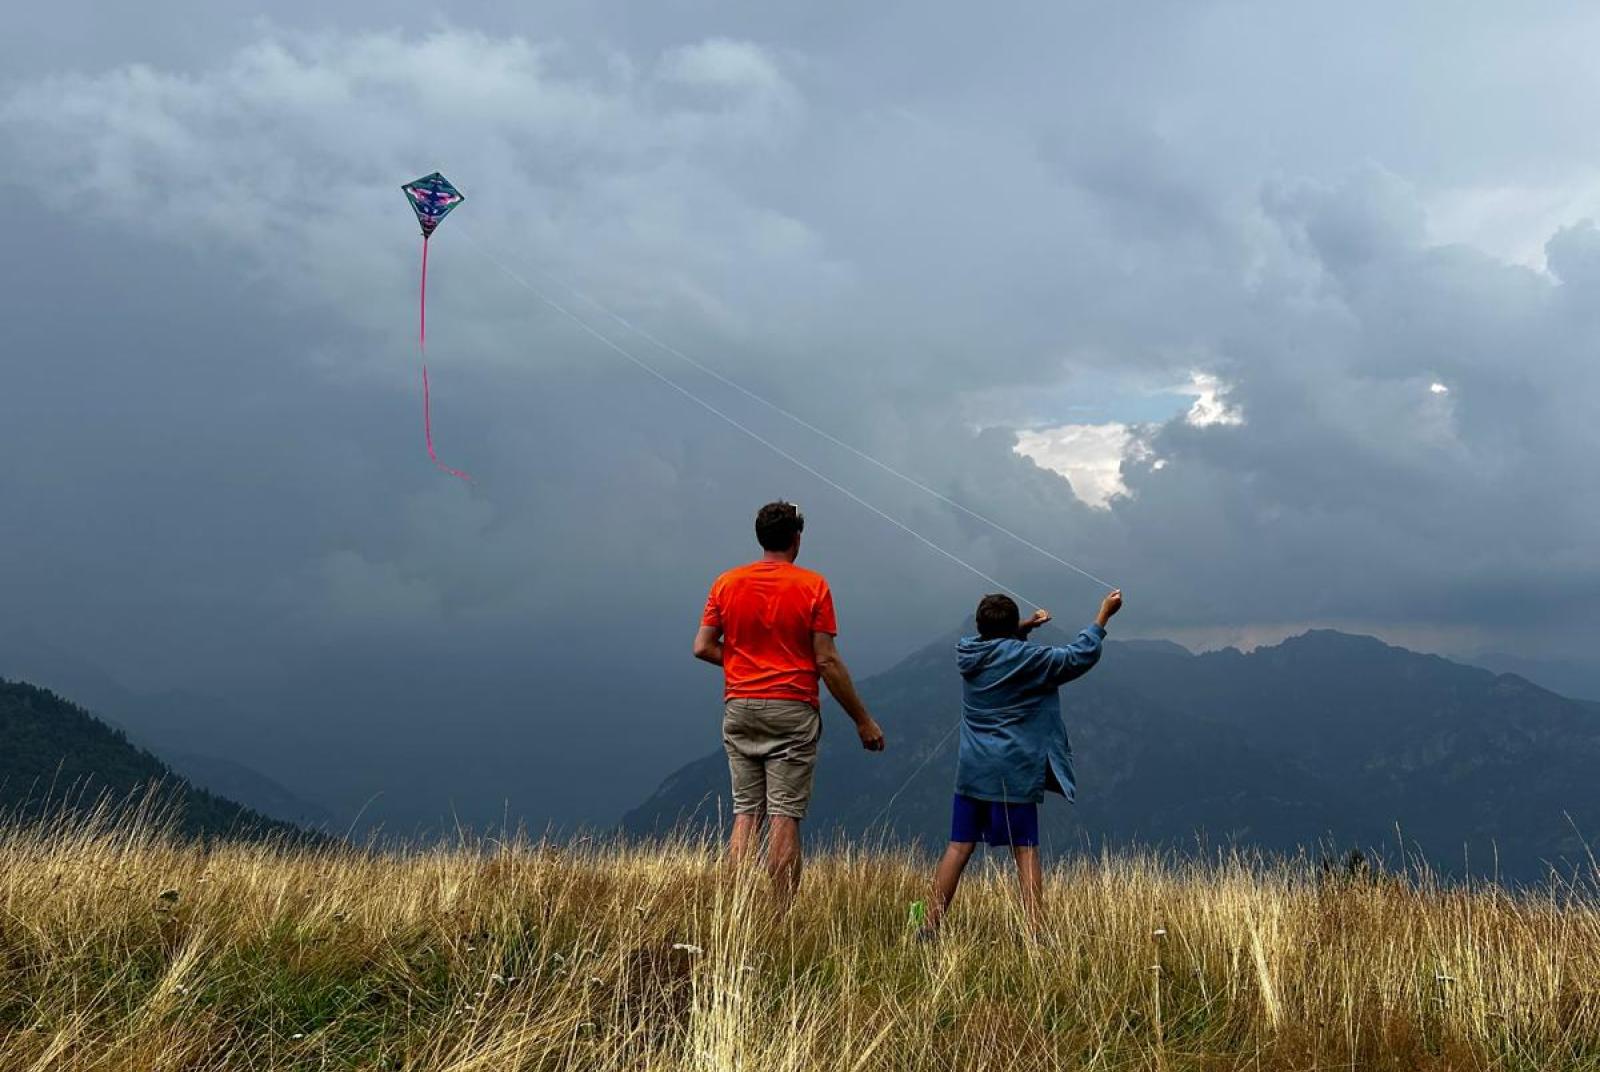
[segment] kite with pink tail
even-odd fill
[[[423,239],[421,277],[419,300],[419,350],[425,354],[427,258],[429,238],[445,216],[464,200],[464,195],[437,171],[403,185],[402,189],[413,209],[421,229]],[[422,364],[425,440],[428,456],[435,466],[446,473],[468,482],[472,479],[465,473],[441,462],[436,454],[432,436],[430,387],[426,361]]]

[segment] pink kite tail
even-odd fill
[[[471,483],[470,476],[441,462],[436,454],[431,431],[431,401],[428,372],[424,361],[422,370],[424,401],[424,424],[426,448],[429,458],[437,468],[466,482]],[[421,278],[421,285],[419,297],[419,351],[425,352],[425,316],[428,238],[424,235],[423,242]]]
[[[428,456],[437,468],[468,483],[472,483],[472,478],[467,474],[443,463],[436,455],[431,432],[431,400],[427,367],[424,363],[422,369],[424,400],[424,416],[425,438]]]
[[[425,312],[427,271],[428,243],[428,238],[425,234],[423,238],[421,274],[421,281],[419,297],[419,350],[425,352],[425,336],[426,316]]]

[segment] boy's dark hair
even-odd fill
[[[1017,636],[1020,626],[1020,611],[1015,601],[1005,594],[990,594],[983,597],[978,606],[975,617],[979,636],[985,639],[991,639]]]
[[[761,547],[767,551],[780,552],[790,550],[796,538],[804,530],[804,517],[796,505],[780,500],[762,506],[756,515],[755,530],[757,539]]]

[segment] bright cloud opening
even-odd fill
[[[1445,384],[1438,382],[1432,382],[1429,387],[1429,391],[1435,395],[1443,395],[1449,393],[1449,389]]]
[[[1196,371],[1191,374],[1190,384],[1180,392],[1193,395],[1195,399],[1184,418],[1193,427],[1228,426],[1238,426],[1244,423],[1243,413],[1227,399],[1229,387],[1213,374]]]
[[[1138,455],[1146,449],[1128,424],[1113,422],[1104,424],[1073,424],[1019,432],[1014,452],[1065,477],[1069,481],[1076,496],[1087,505],[1099,509],[1109,509],[1114,498],[1129,496],[1129,491],[1122,479],[1121,466],[1125,457]]]

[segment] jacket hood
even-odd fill
[[[1000,659],[1002,649],[1009,643],[1016,643],[1010,638],[997,638],[987,639],[975,636],[961,638],[957,643],[956,650],[958,671],[965,677],[969,677]]]

